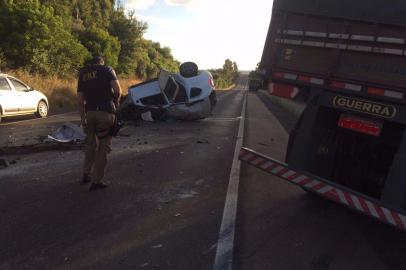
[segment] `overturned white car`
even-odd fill
[[[180,73],[170,73],[162,69],[158,78],[135,85],[129,88],[128,95],[119,109],[121,117],[125,119],[129,111],[141,115],[150,112],[154,120],[162,118],[173,118],[181,120],[199,120],[210,116],[217,101],[215,91],[213,78],[210,72],[201,70],[199,71],[197,65],[191,62],[187,62],[180,66]]]

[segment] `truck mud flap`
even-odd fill
[[[369,197],[333,183],[329,181],[310,174],[311,173],[302,172],[289,168],[289,165],[261,154],[253,150],[246,148],[242,148],[239,157],[240,160],[264,171],[305,189],[320,195],[321,196],[355,210],[380,221],[391,225],[401,230],[406,231],[406,212],[383,205],[379,201]]]

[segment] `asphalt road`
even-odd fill
[[[123,136],[115,139],[106,177],[112,183],[109,189],[92,193],[78,183],[83,155],[80,151],[48,152],[22,156],[9,156],[5,158],[18,160],[16,164],[0,171],[0,182],[2,186],[0,193],[0,269],[186,269],[212,269],[227,187],[241,111],[246,80],[242,80],[235,90],[218,94],[219,101],[212,118],[194,122],[182,122],[146,123],[140,127],[128,126],[121,132]],[[0,138],[6,137],[9,132],[21,137],[39,134],[66,120],[75,120],[78,116],[64,115],[39,120],[2,124]]]
[[[218,93],[219,102],[212,118],[195,122],[182,122],[146,123],[139,127],[129,126],[122,131],[122,136],[114,140],[107,176],[112,183],[109,189],[89,194],[86,187],[78,184],[82,155],[81,151],[48,152],[19,156],[6,156],[7,159],[18,160],[16,164],[0,171],[0,270],[37,269],[213,269],[230,172],[247,80],[242,78],[235,90]],[[242,163],[234,247],[233,270],[275,269],[406,269],[406,259],[403,254],[406,241],[406,234],[338,205],[308,194],[301,189]],[[265,92],[248,93],[244,145],[281,160],[284,159],[289,131],[295,126],[296,118],[274,103]],[[77,121],[77,114],[66,114],[38,120],[10,121],[0,124],[0,142],[15,144],[27,143],[27,136],[34,141],[65,121]]]

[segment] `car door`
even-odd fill
[[[5,77],[0,77],[0,106],[1,106],[3,110],[5,115],[14,114],[18,113],[19,106],[18,105],[18,101],[17,94],[12,87],[9,82]]]
[[[10,81],[16,92],[17,97],[18,99],[18,103],[19,113],[28,113],[33,112],[36,110],[37,102],[34,96],[32,91],[29,91],[29,87],[20,81],[17,80],[13,78],[8,78]]]

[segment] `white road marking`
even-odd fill
[[[245,118],[247,98],[247,94],[244,93],[243,105],[237,138],[235,149],[233,162],[230,174],[229,183],[227,193],[219,235],[215,260],[213,270],[232,270],[235,228],[236,215],[237,211],[238,191],[240,175],[240,167],[241,163],[239,160],[239,154],[240,150],[243,145],[243,141],[245,122]]]

